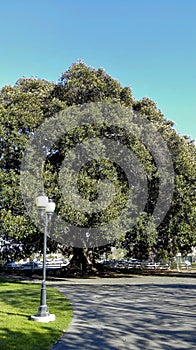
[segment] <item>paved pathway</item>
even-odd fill
[[[74,312],[72,323],[62,338],[53,346],[51,350],[140,350],[180,350],[184,349],[189,350],[196,350],[196,279],[190,278],[158,277],[132,277],[134,278],[108,279],[82,280],[70,280],[60,283],[52,283],[69,298],[73,306]]]

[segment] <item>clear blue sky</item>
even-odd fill
[[[29,77],[34,76],[52,81],[57,81],[62,72],[68,69],[71,64],[81,58],[87,64],[95,68],[102,67],[114,78],[120,81],[123,86],[130,86],[136,99],[147,96],[156,101],[158,106],[167,118],[175,122],[177,131],[182,135],[187,134],[196,140],[196,0],[52,0],[0,0],[0,7],[0,63],[0,88],[6,85],[15,83],[17,79],[23,76]]]

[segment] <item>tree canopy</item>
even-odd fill
[[[96,214],[88,215],[72,210],[65,202],[58,181],[66,152],[82,142],[87,141],[89,137],[104,138],[111,142],[116,141],[132,150],[143,166],[147,178],[148,190],[147,200],[144,208],[134,227],[127,228],[126,236],[116,234],[113,244],[126,248],[129,255],[140,258],[146,258],[152,250],[158,258],[162,257],[171,258],[178,252],[186,254],[196,245],[195,224],[195,188],[196,172],[195,168],[196,150],[194,143],[186,137],[178,135],[173,127],[174,123],[167,120],[157,107],[155,102],[146,97],[138,101],[133,98],[130,87],[122,87],[120,83],[111,77],[101,68],[97,70],[88,66],[82,62],[76,62],[62,75],[57,84],[44,80],[33,78],[20,78],[14,86],[4,86],[0,92],[0,162],[1,166],[0,175],[1,188],[0,193],[0,233],[2,238],[11,239],[23,246],[22,252],[17,252],[18,255],[28,255],[33,252],[41,250],[41,242],[39,230],[29,216],[24,204],[20,187],[20,172],[21,162],[30,137],[45,121],[50,120],[56,113],[66,110],[71,107],[92,103],[106,102],[122,106],[140,115],[143,119],[152,123],[167,145],[172,159],[175,176],[175,183],[172,201],[168,212],[158,227],[154,227],[152,216],[153,210],[156,205],[159,189],[159,173],[152,153],[141,140],[141,135],[128,135],[120,128],[106,125],[99,128],[99,123],[90,127],[81,126],[67,133],[56,142],[47,154],[44,170],[44,183],[47,194],[53,198],[57,204],[58,213],[72,223],[78,224],[79,220],[81,227],[86,227],[100,225],[102,221],[107,222],[120,214],[127,200],[128,182],[126,175],[122,168],[104,158],[104,153],[101,161],[92,160],[83,165],[79,171],[78,190],[81,197],[93,203],[98,197],[98,185],[100,180],[113,182],[115,190],[115,200],[110,206]],[[50,250],[56,250],[56,242],[50,239],[48,246]],[[68,242],[63,242],[66,247]]]

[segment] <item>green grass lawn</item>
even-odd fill
[[[28,283],[11,281],[0,279],[0,350],[48,350],[54,344],[67,328],[72,318],[72,308],[70,304],[63,294],[51,287],[47,287],[47,303],[50,313],[56,314],[56,320],[48,323],[41,323],[30,321],[29,316],[36,314],[39,305],[40,291],[40,285]]]

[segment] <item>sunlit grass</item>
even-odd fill
[[[40,284],[20,283],[3,280],[0,280],[0,350],[9,350],[13,349],[18,350],[48,350],[54,344],[67,328],[72,318],[72,309],[70,304],[63,294],[51,287],[47,287],[47,303],[50,313],[55,314],[57,320],[47,323],[38,323],[29,320],[29,316],[36,314],[39,305],[40,289]]]

